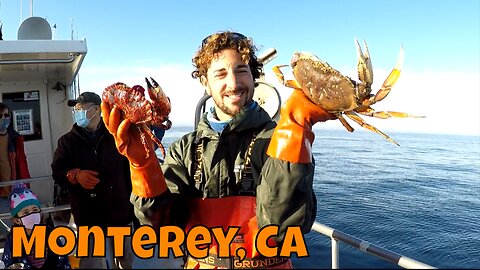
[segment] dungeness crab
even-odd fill
[[[348,131],[353,132],[353,129],[343,116],[345,115],[363,127],[379,134],[394,144],[400,145],[387,135],[371,125],[365,122],[357,113],[372,117],[382,118],[399,117],[403,118],[410,117],[423,117],[401,112],[385,111],[376,111],[370,106],[377,102],[383,100],[389,93],[392,87],[398,79],[401,71],[401,66],[403,62],[403,48],[401,48],[396,67],[391,72],[383,84],[381,88],[375,95],[371,94],[371,87],[373,80],[373,72],[368,47],[364,41],[365,52],[363,52],[358,42],[355,38],[358,58],[358,76],[361,82],[357,82],[348,77],[343,75],[338,71],[333,68],[326,62],[321,60],[313,54],[306,52],[295,52],[291,59],[291,66],[295,80],[285,80],[280,68],[288,65],[274,66],[273,70],[280,82],[286,86],[302,91],[315,103],[327,111],[335,114]]]
[[[165,158],[165,151],[164,147],[151,130],[151,126],[157,126],[164,129],[168,129],[172,126],[168,117],[171,110],[171,105],[169,99],[155,80],[151,78],[152,83],[146,78],[148,93],[151,101],[146,99],[143,92],[138,90],[143,89],[140,85],[132,88],[123,83],[119,82],[113,84],[105,88],[102,95],[102,101],[109,103],[110,107],[116,106],[123,111],[124,117],[132,122],[139,129],[142,143],[146,149],[147,157],[149,156],[149,149],[147,145],[146,134],[157,144]]]

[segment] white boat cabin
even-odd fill
[[[54,185],[51,176],[51,165],[54,151],[57,145],[57,140],[70,129],[73,123],[71,109],[67,105],[67,100],[79,96],[76,78],[87,51],[86,40],[52,40],[52,29],[50,25],[45,19],[38,17],[29,17],[23,21],[18,30],[18,40],[0,40],[0,102],[5,103],[12,111],[11,118],[15,129],[24,136],[27,160],[30,172],[32,178],[43,178],[43,181],[30,181],[31,189],[36,193],[45,207],[52,206]],[[5,213],[3,206],[1,214]],[[5,219],[4,214],[0,218]]]

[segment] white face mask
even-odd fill
[[[33,229],[34,225],[36,225],[40,224],[41,218],[41,213],[37,212],[34,212],[20,218],[23,225],[28,229]]]

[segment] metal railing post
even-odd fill
[[[332,239],[332,269],[338,269],[339,265],[339,255],[338,240],[349,245],[370,255],[373,255],[404,268],[415,269],[436,269],[435,267],[398,254],[383,248],[376,246],[365,241],[354,237],[347,234],[316,222],[312,226],[312,230],[329,237]]]
[[[331,258],[332,262],[332,269],[339,269],[339,253],[338,240],[332,237],[331,240],[331,248],[332,254]]]

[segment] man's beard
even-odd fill
[[[226,114],[232,117],[239,113],[242,107],[237,108],[234,110],[225,105],[222,101],[218,102],[214,98],[214,103],[216,104],[217,108],[221,110],[224,114]],[[248,101],[247,102],[248,104]]]

